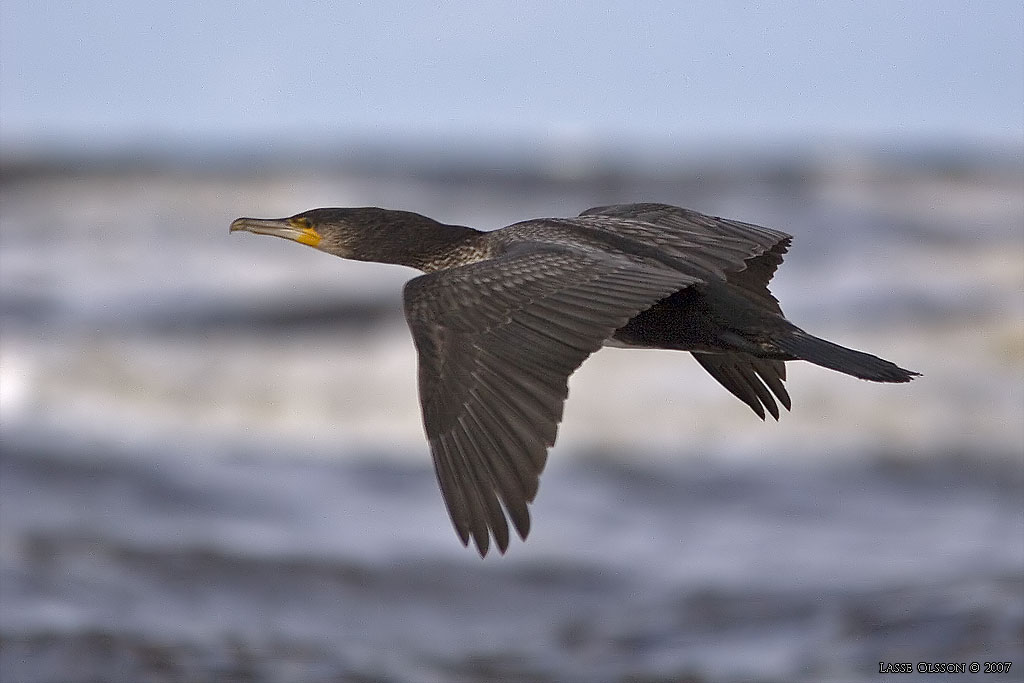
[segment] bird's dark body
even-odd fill
[[[286,237],[342,257],[410,266],[426,273],[405,284],[405,312],[418,353],[420,401],[438,481],[454,525],[464,545],[471,537],[483,556],[492,537],[502,552],[509,545],[509,519],[524,539],[531,525],[527,504],[534,499],[549,447],[554,444],[572,371],[603,345],[690,351],[708,373],[762,418],[780,416],[779,405],[789,409],[792,403],[784,385],[786,361],[804,360],[863,379],[882,382],[907,382],[917,374],[880,358],[817,338],[787,321],[768,286],[792,239],[783,232],[661,204],[630,204],[591,208],[577,217],[528,220],[491,232],[443,224],[418,214],[374,208],[311,210],[286,219],[237,219],[231,229]]]
[[[794,359],[771,348],[771,337],[789,333],[792,326],[779,315],[758,307],[728,284],[716,283],[692,286],[676,292],[637,315],[613,334],[614,340],[630,347],[718,353],[742,351],[766,358],[789,360]]]

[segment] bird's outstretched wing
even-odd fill
[[[610,233],[627,237],[641,244],[648,245],[692,268],[717,274],[719,278],[724,274],[737,273],[751,269],[755,270],[735,283],[742,287],[749,282],[757,288],[765,285],[781,261],[792,237],[786,233],[756,225],[711,216],[679,207],[654,203],[638,203],[595,207],[582,212],[577,219],[567,219]]]
[[[487,551],[491,534],[502,553],[507,548],[509,537],[506,513],[524,539],[531,524],[527,504],[534,499],[549,446],[553,445],[566,398],[568,377],[614,330],[657,301],[695,280],[669,267],[603,251],[527,243],[514,245],[506,254],[490,260],[421,276],[409,281],[404,289],[405,312],[419,356],[419,391],[424,423],[443,497],[456,530],[465,545],[471,536],[482,556]]]
[[[634,237],[647,243],[656,245],[670,254],[685,261],[698,263],[709,260],[723,273],[727,282],[741,289],[748,296],[778,315],[783,315],[778,301],[769,291],[768,284],[783,259],[792,239],[788,234],[761,226],[710,216],[686,209],[664,204],[642,203],[613,205],[588,209],[580,216],[605,216],[599,225],[606,230]],[[716,354],[694,353],[695,358],[707,372],[764,420],[766,410],[778,420],[780,403],[788,410],[791,406],[790,398],[783,384],[786,374],[784,362],[760,359],[742,352]]]

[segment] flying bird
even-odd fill
[[[665,204],[644,203],[592,207],[576,217],[527,220],[490,232],[439,222],[415,213],[377,208],[319,208],[281,219],[238,218],[229,230],[283,237],[344,258],[408,266],[424,272],[404,285],[404,310],[418,354],[418,382],[423,421],[442,495],[457,534],[465,546],[471,538],[483,557],[492,539],[503,554],[509,544],[509,519],[523,540],[531,529],[528,504],[534,500],[549,447],[554,445],[571,374],[602,345],[689,351],[708,373],[761,417],[779,418],[779,403],[789,411],[792,403],[784,385],[786,361],[802,360],[866,380],[901,383],[919,375],[880,358],[817,338],[789,322],[767,286],[792,241],[790,235],[769,228],[711,216]]]

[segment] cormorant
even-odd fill
[[[573,218],[530,219],[490,232],[441,223],[416,213],[375,208],[319,208],[281,219],[238,218],[229,229],[283,237],[344,258],[409,266],[425,272],[404,285],[404,310],[418,354],[419,389],[423,420],[443,498],[458,535],[465,546],[471,537],[482,557],[488,551],[491,535],[502,553],[509,544],[508,518],[524,540],[531,524],[527,504],[534,500],[549,447],[554,444],[571,373],[603,345],[688,351],[720,383],[764,419],[766,411],[778,420],[778,402],[790,410],[791,400],[784,386],[786,361],[803,360],[863,379],[880,382],[907,382],[917,375],[888,361],[814,337],[787,321],[767,286],[791,242],[790,234],[663,204],[644,203],[594,207]]]

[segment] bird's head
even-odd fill
[[[286,238],[344,258],[359,258],[359,245],[365,238],[381,221],[384,210],[367,208],[320,208],[303,212],[287,218],[263,219],[243,217],[231,222],[230,231],[243,231]]]
[[[239,218],[231,223],[230,232],[243,231],[286,238],[343,258],[397,264],[423,269],[428,268],[431,260],[451,246],[478,233],[470,228],[446,225],[416,213],[369,207],[356,208],[322,208],[309,210],[287,218],[269,219]]]

